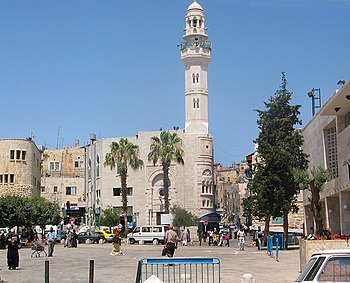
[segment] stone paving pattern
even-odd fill
[[[64,248],[61,244],[56,245],[53,257],[47,258],[50,263],[50,282],[88,282],[89,276],[89,265],[90,259],[95,260],[95,278],[94,282],[99,283],[124,282],[135,283],[137,265],[139,259],[150,257],[159,257],[162,250],[162,245],[123,245],[122,249],[125,254],[124,256],[110,256],[111,244],[106,244],[82,244],[75,248]],[[256,247],[246,247],[246,251],[239,251],[236,239],[231,241],[231,247],[208,246],[205,242],[201,247],[197,244],[192,246],[179,246],[175,253],[175,257],[218,257],[221,261],[221,283],[240,283],[243,274],[248,273],[253,275],[257,283],[266,282],[273,283],[294,282],[299,273],[299,250],[279,251],[279,262],[267,255],[266,250],[258,251]],[[8,270],[6,264],[6,250],[0,250],[0,278],[5,282],[27,283],[32,282],[44,282],[45,261],[46,259],[44,254],[39,258],[30,258],[32,251],[28,246],[20,250],[20,267],[16,270]]]

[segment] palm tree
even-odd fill
[[[148,160],[153,162],[154,166],[157,162],[161,162],[163,173],[163,177],[164,207],[165,213],[169,214],[169,205],[170,207],[169,198],[169,188],[170,184],[169,175],[169,169],[171,162],[175,162],[179,164],[184,164],[183,156],[185,151],[182,148],[182,139],[175,133],[171,133],[168,131],[163,131],[160,133],[160,137],[155,136],[151,138],[150,151],[148,155]]]
[[[134,170],[141,168],[143,165],[143,160],[139,156],[139,147],[131,142],[129,142],[127,138],[122,138],[117,142],[112,142],[110,152],[106,153],[105,159],[104,166],[109,166],[111,170],[118,166],[119,171],[121,180],[122,200],[122,214],[124,218],[125,229],[127,229],[127,178],[128,165]]]

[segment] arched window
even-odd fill
[[[197,72],[196,77],[196,83],[199,84],[199,74]]]
[[[90,181],[91,177],[91,158],[89,158],[88,163],[88,178]]]
[[[204,193],[205,182],[203,180],[202,183],[202,193]]]
[[[192,75],[192,83],[195,84],[196,82],[196,77],[194,73]]]
[[[205,207],[205,200],[202,200],[202,207]]]
[[[196,109],[196,108],[199,109],[199,98],[193,98],[193,108]]]

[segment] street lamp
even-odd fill
[[[321,95],[320,88],[311,88],[313,89],[309,92],[308,93],[308,98],[309,96],[312,100],[312,116],[314,116],[317,108],[320,109],[321,107]]]

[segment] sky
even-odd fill
[[[186,10],[193,0],[73,0],[0,0],[0,138],[20,138],[33,137],[36,144],[50,149],[72,146],[79,140],[81,146],[89,142],[90,133],[96,133],[97,138],[123,137],[134,136],[140,131],[169,130],[176,126],[184,129],[184,69],[177,44],[183,42]],[[254,140],[258,134],[256,109],[265,110],[264,104],[281,85],[281,72],[285,72],[289,89],[293,94],[291,104],[301,105],[301,119],[304,125],[311,119],[311,100],[307,94],[312,88],[320,88],[322,105],[338,87],[337,81],[350,79],[350,0],[198,0],[205,12],[208,39],[212,44],[212,58],[208,71],[209,103],[209,127],[214,139],[215,161],[227,166],[245,159],[254,149]]]

